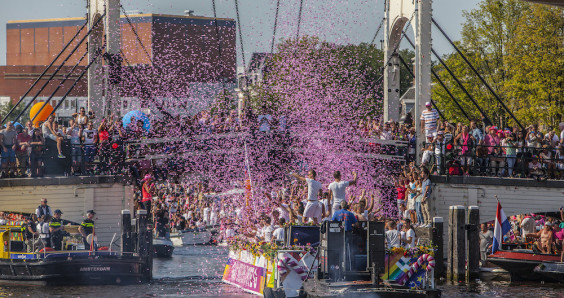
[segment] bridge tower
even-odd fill
[[[106,57],[120,57],[121,43],[120,8],[120,0],[88,0],[88,20],[90,28],[100,17],[104,18],[91,33],[88,38],[88,57],[90,62],[96,55],[97,51],[101,50],[105,43],[105,49]],[[100,54],[88,70],[88,110],[92,111],[96,114],[98,119],[111,113],[119,111],[119,89],[117,84],[113,83],[110,79],[110,69],[107,64],[104,64],[104,57]],[[113,61],[121,61],[119,58]]]
[[[398,121],[400,117],[399,109],[400,105],[400,61],[396,54],[398,49],[404,27],[409,20],[414,32],[415,40],[415,103],[413,117],[417,133],[417,140],[423,140],[425,136],[422,136],[419,118],[426,102],[431,100],[431,49],[432,45],[431,32],[432,10],[432,0],[387,0],[385,6],[385,15],[386,21],[384,34],[385,38],[384,44],[385,62],[389,63],[385,65],[384,76],[384,120],[387,121],[391,120]],[[416,156],[419,156],[420,147],[417,146]]]

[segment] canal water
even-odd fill
[[[0,297],[257,297],[245,293],[231,286],[221,283],[221,277],[227,256],[227,248],[211,246],[190,247],[176,248],[172,259],[155,259],[153,275],[154,279],[150,284],[123,286],[92,286],[70,287],[0,287]],[[507,282],[483,282],[479,281],[469,284],[462,284],[458,285],[446,284],[438,286],[443,290],[443,297],[564,297],[564,286],[559,285],[535,284],[511,284]]]

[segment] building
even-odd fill
[[[150,92],[150,97],[173,98],[186,98],[194,94],[201,93],[202,85],[216,86],[220,81],[231,89],[236,80],[236,25],[233,19],[214,19],[208,17],[189,15],[137,14],[129,15],[130,24],[125,16],[121,16],[121,38],[124,68],[120,91],[121,96],[129,99],[125,107],[131,107],[132,98],[147,97],[147,94],[142,94],[138,85],[144,85],[145,93]],[[6,66],[0,66],[0,101],[16,103],[43,71],[53,60],[78,31],[85,22],[85,18],[53,19],[10,21],[6,24],[7,35]],[[86,51],[86,41],[70,57],[65,65],[41,93],[38,98],[48,98],[71,68],[77,64]],[[31,99],[64,59],[85,35],[89,28],[85,28],[56,62],[36,88],[29,93],[27,101]],[[59,101],[88,63],[88,58],[84,58],[65,83],[52,98]],[[86,74],[69,95],[81,102],[87,97]]]

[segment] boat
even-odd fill
[[[547,278],[553,279],[559,282],[564,282],[564,262],[543,262],[534,269],[534,273],[540,274],[546,277]]]
[[[560,262],[560,255],[552,254],[540,254],[528,249],[513,249],[515,250],[506,251],[500,250],[487,257],[488,261],[508,271],[512,282],[529,281],[538,281],[553,282],[557,281],[549,275],[541,274],[535,271],[536,267],[545,262]]]
[[[0,284],[5,285],[105,285],[136,284],[148,282],[152,279],[152,257],[138,251],[144,252],[148,246],[140,239],[148,239],[147,233],[140,233],[138,242],[141,247],[137,251],[133,250],[133,242],[131,238],[122,242],[122,248],[118,251],[112,251],[111,247],[98,247],[92,250],[79,249],[72,239],[76,238],[76,234],[64,237],[65,249],[56,251],[50,248],[43,248],[38,251],[34,251],[33,246],[28,253],[21,226],[3,225],[0,229]],[[66,231],[72,231],[73,227],[64,226]]]
[[[170,234],[170,239],[175,247],[178,247],[194,245],[207,245],[213,243],[213,231],[206,229],[187,229],[189,230],[180,231]]]
[[[160,238],[154,238],[152,241],[154,254],[153,255],[158,258],[171,258],[174,250],[174,246],[172,241],[166,238],[158,237]]]

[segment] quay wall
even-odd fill
[[[118,240],[120,234],[120,218],[121,210],[126,209],[133,211],[133,188],[111,177],[100,176],[96,177],[53,177],[39,178],[5,179],[0,180],[0,211],[34,213],[42,198],[47,198],[48,204],[53,210],[59,209],[64,213],[61,218],[80,223],[84,217],[87,210],[95,210],[95,232],[101,245],[108,245],[115,233]]]

